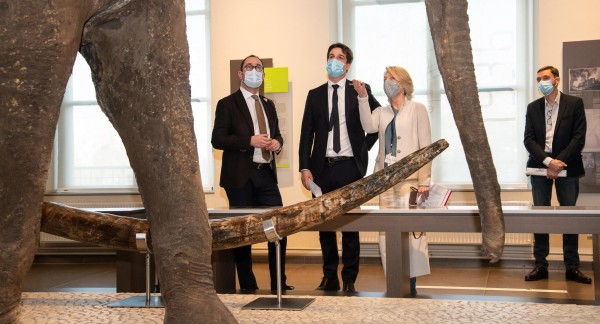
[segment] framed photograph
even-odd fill
[[[561,72],[563,88],[563,91],[568,94],[581,97],[584,103],[587,124],[586,141],[583,153],[583,158],[586,175],[580,179],[580,192],[585,193],[596,193],[600,192],[600,40],[568,42],[563,43],[563,68]]]

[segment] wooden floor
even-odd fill
[[[462,267],[436,266],[433,261],[432,274],[417,278],[418,298],[430,298],[513,301],[530,301],[560,303],[594,304],[593,286],[565,281],[563,270],[550,270],[550,279],[534,282],[524,282],[523,277],[530,269],[525,267],[517,268],[507,268],[494,266],[470,267]],[[25,282],[23,291],[29,292],[116,292],[116,264],[113,257],[107,256],[96,258],[83,257],[73,258],[52,257],[34,262]],[[321,264],[287,264],[287,284],[296,287],[290,294],[314,294],[322,276]],[[359,296],[382,296],[385,289],[385,278],[380,264],[362,264],[357,281],[355,285]],[[254,271],[259,285],[260,293],[268,293],[269,283],[268,265],[259,262],[254,264]],[[585,275],[592,276],[592,272],[584,269]]]

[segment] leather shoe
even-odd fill
[[[336,291],[340,290],[340,286],[339,281],[337,278],[329,278],[323,277],[321,282],[319,286],[315,289],[317,290],[332,291]]]
[[[592,279],[586,276],[578,269],[568,269],[565,274],[566,281],[567,280],[575,281],[579,283],[590,284],[592,283]]]
[[[282,291],[289,290],[294,290],[295,288],[294,286],[290,286],[286,284],[283,284],[281,287]],[[271,286],[271,290],[274,291],[278,290],[277,289],[277,287],[275,286]]]
[[[548,278],[548,272],[547,268],[540,266],[536,266],[530,273],[525,276],[525,281],[535,281]]]
[[[355,288],[354,283],[350,282],[344,282],[343,285],[343,291],[346,292],[356,292]]]

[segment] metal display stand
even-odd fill
[[[276,247],[276,256],[277,288],[277,298],[269,297],[260,297],[242,307],[242,309],[279,310],[294,310],[299,311],[304,309],[316,299],[312,298],[295,298],[283,299],[282,297],[280,251],[280,242],[281,238],[276,231],[271,218],[262,222],[264,230],[268,240],[269,241],[274,243]]]
[[[109,307],[131,307],[154,308],[161,308],[166,307],[162,296],[151,296],[150,269],[150,256],[151,252],[148,246],[145,233],[136,233],[136,247],[140,252],[145,254],[146,268],[146,292],[145,296],[134,296],[106,305]]]

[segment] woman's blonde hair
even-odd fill
[[[397,66],[386,66],[386,72],[390,74],[396,81],[400,82],[401,86],[405,89],[405,95],[407,99],[412,100],[412,97],[414,89],[413,83],[410,75],[407,70],[401,67]]]

